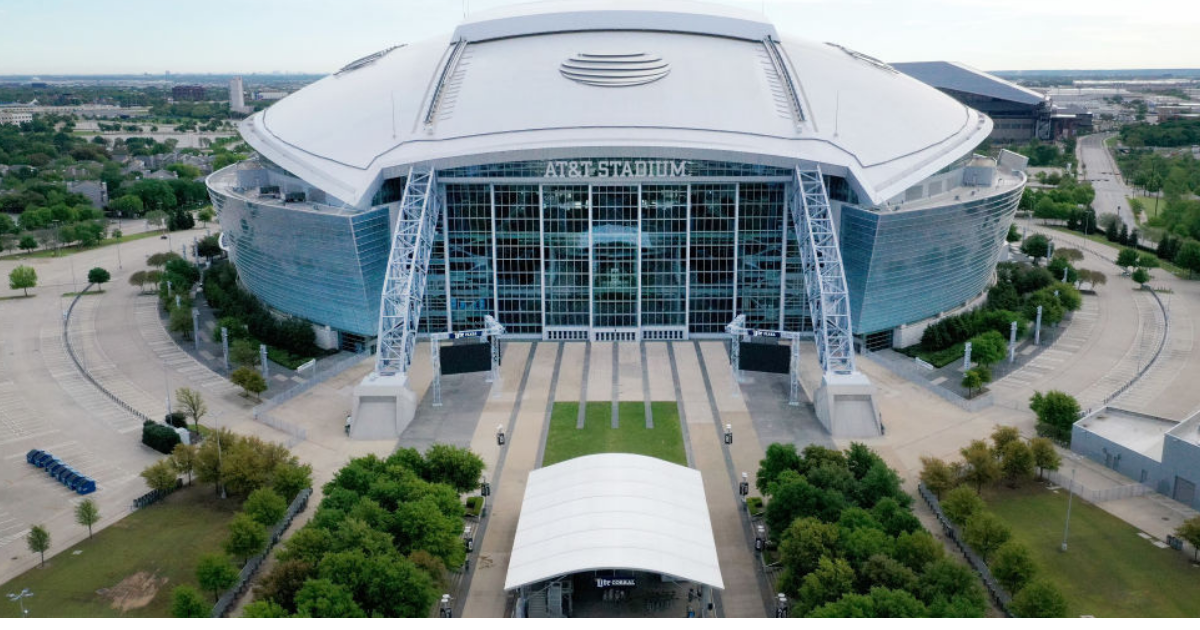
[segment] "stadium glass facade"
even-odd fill
[[[751,329],[811,330],[797,239],[787,211],[792,175],[787,168],[693,160],[591,160],[494,164],[438,170],[443,215],[432,254],[420,324],[421,332],[478,329],[489,314],[505,325],[510,336],[556,340],[666,340],[720,334],[736,314],[745,314]],[[403,178],[384,180],[369,210],[255,200],[211,186],[227,245],[244,284],[275,310],[365,338],[377,334],[381,288],[390,244],[389,214],[403,190]],[[962,304],[985,289],[1022,187],[961,202],[890,212],[860,207],[844,179],[826,177],[826,184],[840,211],[840,239],[856,333],[870,333],[917,321]]]

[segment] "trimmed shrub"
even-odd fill
[[[181,443],[181,439],[174,429],[165,425],[153,422],[146,422],[143,426],[142,442],[148,446],[164,454],[170,454],[176,445]]]
[[[187,414],[179,411],[173,411],[165,415],[164,424],[165,424],[171,427],[180,428],[187,428]]]

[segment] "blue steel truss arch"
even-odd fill
[[[437,192],[436,173],[428,166],[410,168],[393,236],[382,293],[376,366],[375,373],[382,375],[407,374],[415,347],[420,314],[424,299],[429,262],[441,213]]]
[[[828,196],[819,167],[811,169],[796,168],[789,208],[798,239],[807,296],[811,311],[819,363],[825,373],[849,374],[856,371],[853,350],[850,302],[838,243],[832,220]]]

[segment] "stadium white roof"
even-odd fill
[[[996,76],[958,62],[939,61],[929,62],[909,62],[892,64],[896,69],[936,88],[947,89],[1030,105],[1036,105],[1046,100],[1047,96]]]
[[[877,204],[933,174],[976,147],[991,132],[991,120],[925,84],[867,56],[833,45],[780,38],[763,16],[722,6],[674,0],[644,2],[583,0],[578,2],[541,2],[480,13],[451,34],[403,46],[347,66],[242,122],[241,133],[259,153],[338,199],[360,206],[382,178],[403,175],[412,164],[433,162],[439,168],[505,161],[605,157],[652,157],[740,161],[788,167],[797,163],[825,165],[827,173],[849,177],[866,197]]]
[[[576,458],[533,471],[529,474],[504,588],[510,590],[565,575],[594,570],[621,569],[663,574],[724,589],[700,471],[641,455],[610,453]]]

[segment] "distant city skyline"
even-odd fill
[[[92,0],[7,0],[1,2],[0,75],[219,73],[328,73],[356,58],[399,43],[418,41],[451,31],[463,18],[464,9],[471,15],[503,5],[519,4],[520,0],[342,0],[337,3],[311,0],[211,0],[202,6],[141,0],[110,2]],[[1200,30],[1200,11],[1183,11],[1176,0],[1147,0],[1135,4],[1115,0],[717,0],[724,4],[766,14],[784,36],[835,42],[887,61],[953,60],[986,70],[1200,68],[1200,46],[1195,45],[1195,33]]]

